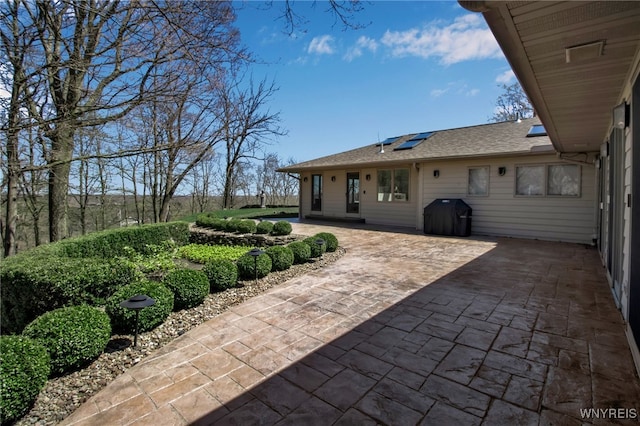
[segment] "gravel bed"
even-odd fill
[[[294,265],[286,271],[273,272],[258,281],[240,281],[238,286],[223,292],[210,294],[200,306],[172,313],[164,323],[152,331],[139,334],[137,347],[133,348],[133,335],[113,335],[104,353],[84,369],[59,377],[50,379],[40,393],[32,408],[16,425],[53,425],[63,420],[88,399],[107,385],[119,375],[145,358],[159,348],[186,332],[223,312],[228,308],[244,301],[288,280],[321,268],[336,261],[347,252],[340,246],[336,252],[322,254],[322,258],[300,265]]]

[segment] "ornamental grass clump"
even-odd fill
[[[55,309],[40,316],[24,328],[23,335],[38,341],[47,349],[51,360],[51,374],[61,374],[79,369],[98,357],[104,350],[111,336],[111,326],[108,315],[99,309],[85,305]]]
[[[257,256],[257,261],[252,255],[246,254],[240,257],[236,262],[240,279],[249,280],[247,279],[261,278],[267,276],[272,269],[272,261],[268,254],[264,253]]]
[[[177,269],[168,273],[163,280],[163,284],[173,292],[174,296],[174,310],[176,311],[197,306],[201,304],[209,293],[209,281],[207,275],[201,271],[189,269]]]
[[[278,236],[282,236],[291,234],[292,230],[292,227],[290,223],[286,221],[279,221],[275,223],[271,232],[271,235]]]
[[[50,373],[50,358],[47,350],[40,342],[24,336],[10,335],[0,336],[0,376],[2,380],[0,387],[0,424],[10,424],[24,415],[35,401],[39,393],[45,385]]]
[[[209,291],[212,293],[226,290],[226,289],[234,287],[237,283],[238,277],[238,268],[235,262],[228,259],[216,259],[206,264],[202,270],[207,276],[209,284]]]
[[[294,257],[294,264],[302,264],[308,262],[311,256],[311,249],[308,244],[307,244],[302,241],[296,241],[287,245],[288,248],[292,250]]]
[[[142,332],[151,330],[163,323],[172,311],[174,303],[174,293],[162,283],[143,280],[132,283],[120,289],[107,300],[106,308],[106,312],[110,317],[113,328],[119,331],[132,333],[135,329],[135,320],[136,314],[134,310],[121,307],[120,303],[136,295],[147,295],[155,300],[155,304],[139,311],[139,331]]]
[[[283,271],[288,269],[292,266],[294,259],[294,255],[291,249],[285,246],[271,246],[265,250],[266,254],[271,258],[272,264],[272,271]]]

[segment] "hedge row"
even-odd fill
[[[89,234],[82,237],[61,241],[60,243],[63,254],[69,257],[98,257],[109,258],[126,254],[124,248],[129,247],[144,254],[148,246],[159,245],[168,240],[173,240],[176,245],[180,246],[188,243],[190,234],[188,222],[171,222],[166,223],[142,225],[103,231]]]
[[[223,231],[232,233],[249,234],[257,234],[288,235],[293,231],[290,223],[286,221],[279,221],[275,223],[268,221],[262,221],[257,224],[251,219],[244,219],[234,218],[227,220],[214,217],[208,214],[202,214],[197,216],[195,223],[200,227],[207,228],[218,231]]]
[[[173,240],[178,246],[188,242],[189,235],[188,222],[174,222],[116,229],[90,234],[86,236],[47,245],[4,259],[0,266],[0,322],[3,334],[20,333],[27,324],[43,313],[65,306],[84,304],[94,305],[101,304],[118,289],[141,277],[135,267],[129,263],[120,261],[113,258],[127,253],[125,247],[130,247],[139,251],[145,251],[149,246],[159,245],[168,240]]]

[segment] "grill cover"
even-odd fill
[[[424,208],[424,233],[429,234],[453,236],[469,236],[471,233],[471,228],[472,208],[461,199],[436,199]]]

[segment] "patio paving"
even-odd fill
[[[622,317],[615,307],[596,249],[584,245],[497,238],[440,238],[398,229],[359,225],[341,226],[295,223],[293,232],[311,235],[319,231],[334,232],[348,253],[327,268],[289,281],[231,309],[187,333],[132,368],[84,404],[62,423],[67,425],[126,424],[144,425],[219,424],[365,425],[370,424],[496,425],[507,424],[637,424],[640,407],[640,386],[626,339]],[[605,419],[581,418],[581,409],[608,409]]]

